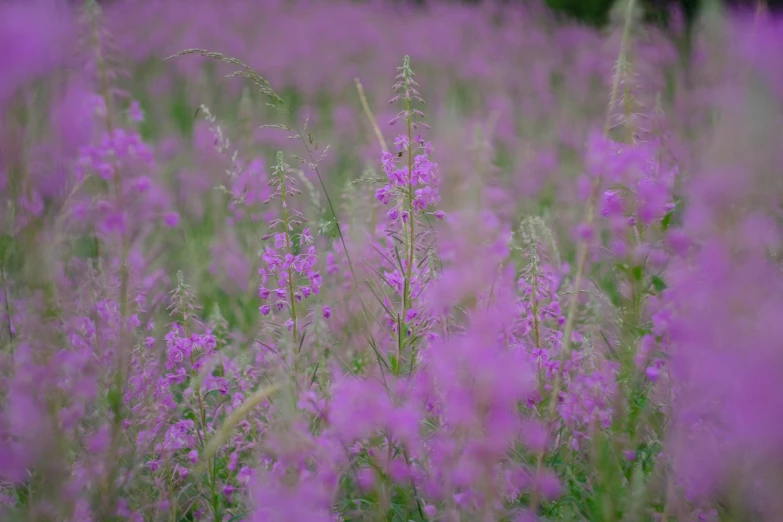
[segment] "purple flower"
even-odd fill
[[[144,119],[144,115],[139,102],[135,100],[133,100],[128,111],[129,116],[132,121],[137,122],[142,122]]]
[[[178,226],[180,219],[180,215],[174,212],[171,212],[164,214],[163,219],[167,226],[174,228]]]
[[[389,185],[387,185],[382,188],[376,190],[375,196],[380,202],[384,204],[388,204],[391,198],[391,189]]]
[[[410,145],[410,142],[407,135],[399,135],[394,139],[394,143],[398,150],[407,150]]]

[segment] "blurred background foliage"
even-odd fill
[[[602,25],[607,23],[614,0],[546,0],[547,4],[552,8],[585,23],[596,25]],[[687,23],[693,20],[702,0],[647,0],[642,3],[645,7],[646,14],[649,19],[663,23],[667,23],[672,8],[678,6],[681,10]]]
[[[667,24],[673,8],[678,8],[683,15],[685,24],[690,27],[703,5],[712,2],[735,8],[755,9],[760,5],[774,11],[783,11],[783,0],[641,0],[645,10],[645,15],[648,21]],[[617,0],[545,0],[546,4],[554,10],[583,23],[591,25],[602,26],[608,22],[611,9]],[[526,2],[530,0],[499,0],[504,3],[512,3]],[[460,0],[464,3],[481,3],[486,0]],[[424,6],[428,0],[408,0]],[[108,4],[117,0],[98,0],[102,4]],[[83,3],[83,0],[70,0],[75,3]]]
[[[688,27],[693,23],[702,5],[713,1],[718,3],[736,8],[754,9],[760,4],[769,9],[780,11],[783,7],[783,0],[642,0],[647,21],[667,24],[673,8],[679,8]],[[609,14],[616,0],[546,0],[546,4],[554,10],[583,23],[591,25],[601,26],[607,23],[609,19]],[[466,3],[480,3],[485,0],[462,0]],[[507,3],[524,2],[529,0],[503,0]],[[412,0],[420,4],[426,4],[426,0]]]
[[[717,3],[735,8],[748,9],[754,9],[760,6],[773,10],[780,10],[783,6],[783,0],[647,0],[642,1],[648,21],[666,24],[669,20],[669,16],[673,8],[678,7],[683,14],[686,25],[690,26],[701,8],[708,3]],[[596,25],[602,25],[607,22],[614,0],[546,0],[547,4],[552,8],[585,23]]]

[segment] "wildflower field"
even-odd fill
[[[708,1],[692,29],[674,9],[665,24],[647,23],[636,0],[618,0],[604,28],[583,26],[535,2],[463,4],[432,0],[421,6],[382,0],[121,0],[105,3],[14,0],[0,3],[0,520],[7,522],[167,521],[284,522],[783,521],[783,20],[763,7],[737,12]]]

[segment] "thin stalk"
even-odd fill
[[[410,112],[410,100],[406,97],[407,126],[408,148],[407,160],[408,166],[408,187],[407,202],[409,214],[409,226],[408,255],[406,271],[406,283],[409,291],[404,294],[405,304],[405,310],[406,312],[410,304],[410,283],[414,259],[415,241],[415,222],[413,210],[413,189],[412,176],[413,160],[412,137],[412,124]]]
[[[588,241],[582,241],[579,246],[576,262],[577,270],[575,274],[573,296],[569,305],[563,336],[563,343],[561,349],[561,368],[555,372],[555,381],[550,399],[548,416],[550,420],[554,419],[562,385],[564,364],[570,355],[571,339],[573,332],[577,307],[589,248]],[[608,136],[611,128],[612,112],[618,101],[620,90],[620,85],[626,60],[636,0],[627,0],[624,23],[618,59],[618,65],[615,71],[603,132],[604,137]],[[594,180],[588,202],[585,220],[589,227],[593,224],[602,178],[599,174]],[[535,512],[539,501],[538,496],[534,495],[531,499],[530,509]],[[542,469],[544,450],[538,454],[537,469],[539,473]]]
[[[405,82],[405,91],[406,125],[408,145],[407,150],[408,181],[407,188],[407,207],[409,219],[408,227],[409,233],[406,243],[407,250],[406,255],[406,263],[403,290],[403,305],[402,314],[399,321],[400,325],[398,329],[399,346],[398,363],[401,363],[403,347],[402,337],[403,335],[403,330],[407,331],[406,324],[407,313],[411,306],[411,287],[412,269],[414,261],[415,239],[415,221],[413,205],[413,184],[412,180],[413,158],[413,145],[411,107],[410,98],[407,93],[409,88],[407,76]]]
[[[532,307],[534,327],[534,338],[535,346],[538,350],[540,347],[540,334],[538,314],[539,314],[538,299],[538,280],[537,273],[535,273],[532,282],[532,292],[533,300]]]
[[[563,335],[563,342],[561,352],[563,361],[569,357],[577,307],[582,284],[589,247],[589,243],[585,241],[580,243],[577,255],[576,264],[577,269],[574,281],[573,296],[569,304],[568,312]],[[619,56],[618,61],[618,66],[615,72],[611,94],[604,127],[604,137],[608,136],[611,125],[612,110],[617,103],[619,95],[619,89],[623,71],[622,64],[626,61],[628,42],[630,35],[634,8],[636,0],[628,0]],[[600,175],[593,181],[585,218],[586,223],[591,226],[594,221],[596,207],[602,179]],[[555,386],[553,390],[553,400],[550,406],[550,413],[553,413],[561,384],[560,370],[556,374]]]
[[[209,442],[207,433],[206,414],[206,410],[201,392],[201,384],[200,379],[196,382],[195,389],[199,413],[199,418],[201,426],[198,437],[204,452]],[[218,497],[216,494],[216,478],[215,459],[212,458],[208,466],[208,476],[211,493],[211,505],[214,514],[215,520],[221,520],[220,506]],[[183,326],[186,337],[190,338],[187,310],[184,300],[184,296],[181,296],[180,305],[183,315]],[[192,352],[190,358],[191,366],[195,365]]]
[[[297,369],[295,348],[298,343],[297,316],[296,312],[294,291],[293,284],[293,272],[290,266],[287,268],[288,290],[288,294],[290,303],[291,317],[293,322],[292,335],[293,338],[292,353],[294,369]],[[281,169],[280,173],[281,189],[281,198],[283,210],[283,221],[286,243],[286,253],[293,256],[292,247],[292,242],[289,230],[289,215],[287,210],[286,195],[286,187],[285,172]]]
[[[164,450],[163,454],[164,462],[164,472],[166,477],[167,493],[169,497],[169,522],[175,522],[177,519],[176,515],[177,511],[177,498],[174,493],[173,475],[173,471],[170,466],[168,456]]]
[[[356,85],[361,104],[366,116],[369,121],[379,145],[382,151],[385,153],[389,152],[389,149],[382,134],[366,98],[364,89],[358,78],[355,78]],[[373,232],[376,230],[376,213],[371,211],[369,230]]]
[[[13,361],[14,350],[13,345],[14,338],[13,313],[13,309],[8,290],[5,272],[5,260],[0,261],[0,275],[2,278],[3,291],[7,318],[7,328],[9,339],[10,353]]]
[[[117,351],[117,366],[115,374],[115,384],[116,402],[111,432],[111,444],[107,459],[109,471],[106,478],[104,516],[111,516],[116,506],[116,493],[114,485],[119,469],[117,458],[119,451],[119,436],[122,430],[121,399],[122,401],[124,382],[125,350],[120,347]],[[113,136],[114,127],[112,119],[112,103],[106,67],[106,63],[100,39],[97,16],[99,8],[95,2],[91,1],[90,6],[93,10],[90,14],[91,41],[96,59],[96,65],[99,75],[99,85],[105,108],[105,116],[104,120],[108,136]],[[122,330],[124,334],[126,328],[125,319],[128,312],[128,290],[129,278],[127,262],[127,256],[129,248],[127,234],[122,234],[122,252],[120,272],[121,281],[120,286],[120,308],[122,320]],[[124,207],[122,191],[122,182],[118,166],[115,157],[112,162],[115,197],[119,211],[123,213]]]
[[[362,107],[372,127],[378,142],[383,152],[388,152],[389,150],[377,123],[367,101],[363,87],[358,78],[354,79],[356,85]]]
[[[315,161],[314,155],[308,144],[302,132],[301,132],[298,127],[294,129],[303,144],[311,162],[312,168],[318,179],[327,201],[328,206],[335,224],[336,229],[349,265],[349,269],[355,286],[358,292],[359,286],[358,281],[355,275],[353,264],[342,232],[338,218],[331,199],[327,190],[321,174]]]
[[[315,172],[326,199],[330,211],[332,215],[341,245],[346,257],[351,275],[351,279],[362,309],[367,327],[371,322],[370,318],[371,316],[361,294],[361,290],[351,257],[334,206],[327,190],[313,153],[302,133],[298,127],[294,129],[303,145],[311,162],[313,171]],[[363,333],[372,346],[375,342],[372,334],[367,332]],[[379,367],[383,374],[383,368],[379,361]]]

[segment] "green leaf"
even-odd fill
[[[121,418],[122,408],[122,395],[117,387],[112,387],[107,394],[107,399],[109,407],[116,417]]]
[[[665,231],[670,227],[672,219],[673,213],[674,212],[670,211],[662,218],[661,225],[662,229]]]
[[[391,367],[392,372],[396,375],[398,373],[399,369],[399,364],[397,358],[395,354],[391,354],[389,358],[389,362]]]
[[[652,276],[651,281],[651,283],[653,287],[658,292],[660,292],[667,288],[667,286],[662,278],[658,276]]]
[[[6,261],[15,248],[15,241],[14,237],[8,234],[2,234],[0,237],[0,260]]]

